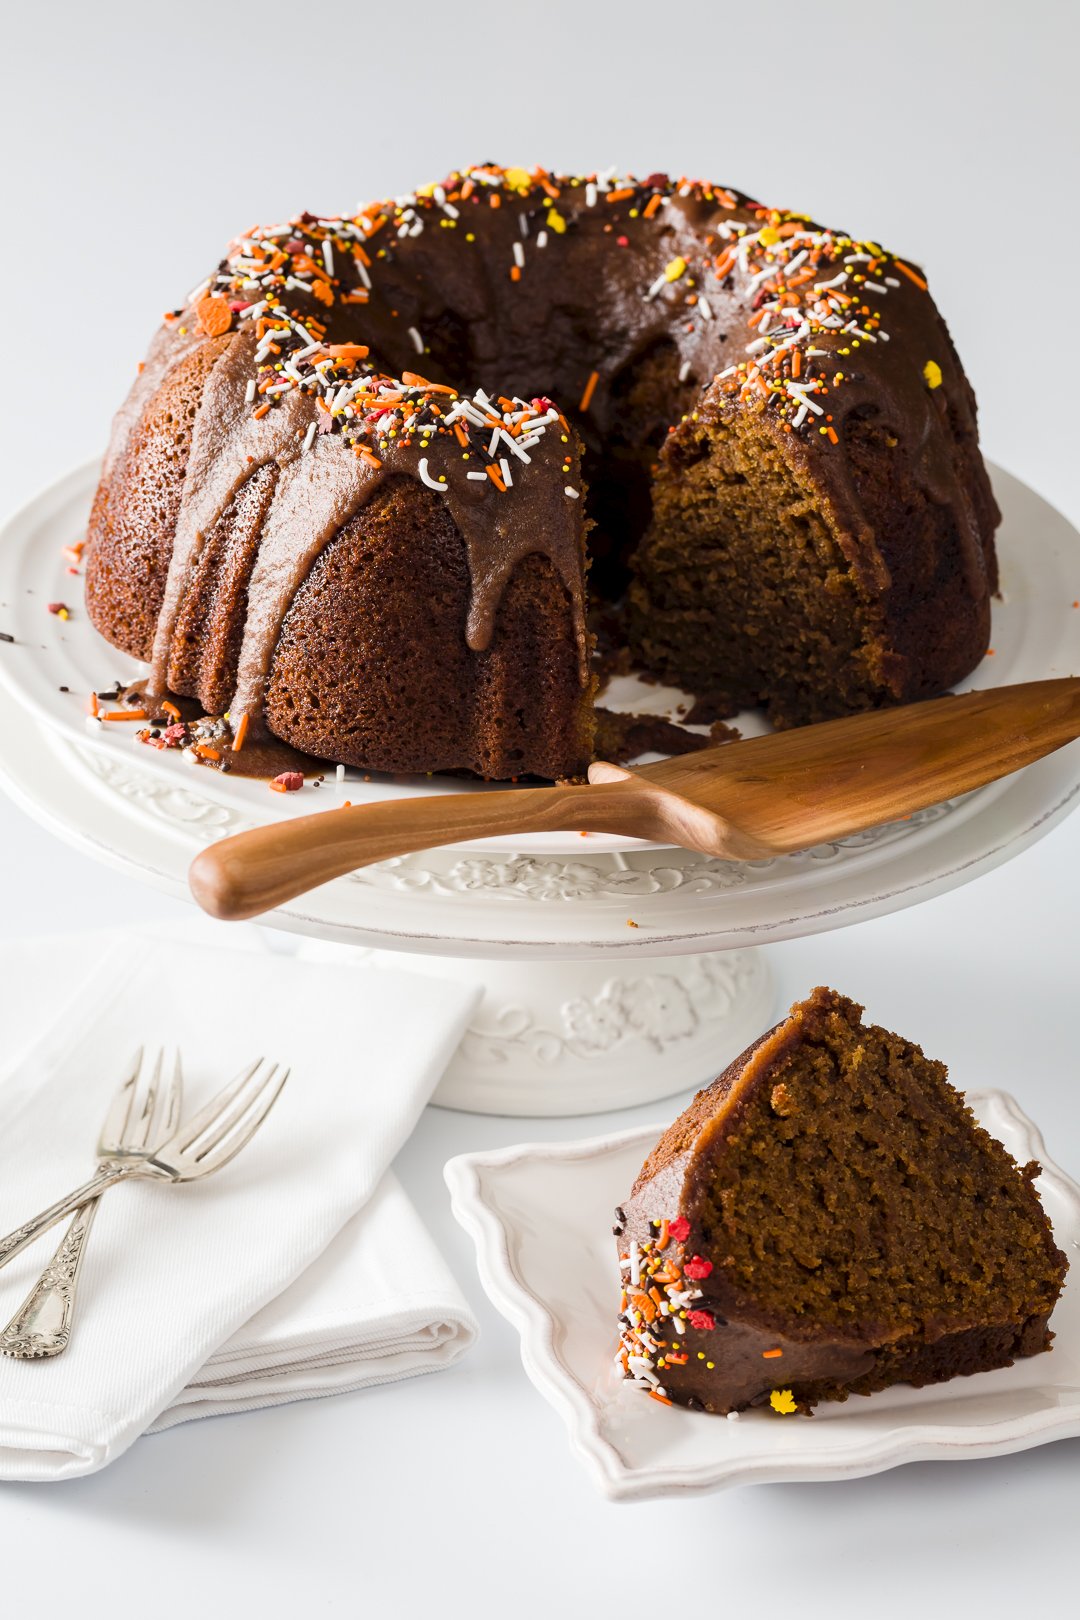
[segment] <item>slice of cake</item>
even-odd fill
[[[899,1383],[922,1385],[1007,1365],[1050,1348],[1049,1320],[1068,1269],[1033,1185],[1038,1163],[1019,1167],[1001,1144],[979,1126],[942,1066],[902,1037],[862,1023],[862,1008],[830,989],[818,988],[696,1097],[655,1146],[616,1220],[623,1285],[619,1360],[627,1376],[656,1398],[722,1414],[765,1403],[781,1414]]]

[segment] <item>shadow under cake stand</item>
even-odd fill
[[[434,1100],[447,1106],[498,1114],[569,1115],[643,1104],[706,1083],[770,1022],[775,1012],[764,943],[823,931],[901,909],[969,881],[1020,852],[1064,817],[1080,798],[1080,744],[1073,744],[1011,778],[898,822],[793,856],[743,864],[602,834],[528,834],[508,850],[485,840],[388,861],[327,884],[261,920],[269,927],[305,937],[304,953],[350,946],[370,960],[480,984],[483,998]],[[16,641],[0,648],[5,717],[0,732],[0,784],[37,819],[73,845],[186,899],[189,861],[207,844],[273,818],[416,792],[460,791],[461,782],[351,777],[290,795],[269,794],[264,784],[225,777],[137,745],[126,726],[87,727],[82,694],[114,678],[131,679],[141,668],[103,645],[81,611],[79,585],[65,575],[61,548],[82,536],[97,470],[84,466],[42,494],[9,523],[0,539],[0,624]],[[1063,517],[1010,475],[995,471],[993,484],[1005,516],[999,541],[1005,595],[995,611],[994,653],[964,686],[987,686],[1075,673],[1080,669],[1080,613],[1074,609],[1080,537]],[[632,684],[608,696],[616,707],[666,710],[676,694]],[[74,610],[66,623],[44,612],[66,589]],[[738,721],[745,733],[762,728],[754,716]]]

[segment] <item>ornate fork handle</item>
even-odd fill
[[[80,1207],[96,1199],[108,1188],[126,1179],[155,1174],[145,1160],[130,1160],[121,1162],[107,1162],[100,1165],[90,1179],[66,1197],[53,1204],[32,1220],[0,1240],[0,1269],[52,1226]]]
[[[76,1212],[54,1255],[22,1305],[0,1334],[0,1354],[19,1359],[35,1359],[58,1355],[66,1348],[70,1338],[77,1286],[87,1240],[100,1200],[100,1196],[81,1206]]]

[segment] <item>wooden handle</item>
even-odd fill
[[[336,809],[256,829],[228,838],[197,855],[189,871],[189,885],[196,900],[211,916],[240,921],[281,905],[312,888],[368,864],[419,850],[482,837],[537,831],[570,830],[609,831],[651,838],[662,834],[659,805],[664,796],[630,775],[603,787],[564,786],[418,797]]]

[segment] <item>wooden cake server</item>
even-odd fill
[[[237,920],[256,916],[358,867],[415,851],[478,838],[557,830],[608,832],[634,836],[734,860],[751,860],[794,852],[905,816],[1003,777],[1080,737],[1080,678],[1072,677],[1010,686],[872,712],[694,752],[630,770],[598,761],[590,768],[588,784],[435,795],[342,807],[244,832],[200,852],[190,867],[189,885],[200,906],[218,918]]]

